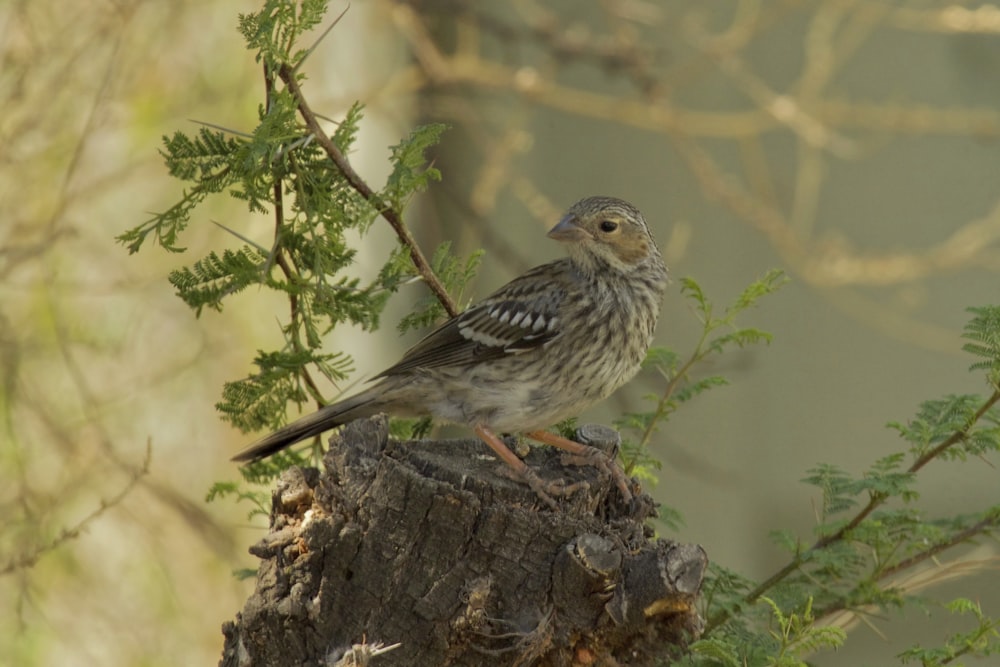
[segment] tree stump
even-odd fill
[[[234,622],[224,624],[225,646],[220,664],[227,667],[372,664],[380,667],[422,665],[666,665],[702,628],[695,604],[708,558],[700,547],[653,539],[644,521],[656,513],[651,498],[641,493],[627,507],[617,489],[594,468],[562,465],[558,451],[548,447],[533,448],[526,459],[544,480],[586,481],[590,487],[559,501],[561,511],[551,512],[527,487],[508,478],[488,448],[477,440],[397,442],[389,439],[385,417],[352,422],[333,437],[324,461],[326,472],[296,467],[286,472],[274,490],[270,533],[250,550],[261,559],[256,590]],[[581,428],[580,437],[617,443],[616,432],[592,425]]]

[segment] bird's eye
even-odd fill
[[[616,231],[620,225],[616,222],[611,220],[605,220],[599,223],[599,227],[602,232],[609,233]]]

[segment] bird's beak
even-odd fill
[[[575,217],[571,216],[566,216],[554,227],[548,233],[548,237],[557,241],[570,242],[582,241],[590,238],[590,234],[579,225]]]

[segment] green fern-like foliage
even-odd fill
[[[964,349],[978,358],[970,370],[984,373],[990,395],[950,395],[923,403],[910,420],[887,425],[905,441],[904,449],[882,455],[858,475],[827,462],[813,467],[803,481],[816,489],[820,497],[814,535],[807,539],[785,530],[773,531],[771,540],[789,553],[788,563],[760,583],[717,566],[711,568],[704,589],[707,632],[682,664],[693,666],[806,664],[807,655],[836,646],[841,637],[822,634],[825,622],[839,614],[869,615],[933,604],[909,587],[903,575],[972,540],[997,537],[1000,532],[1000,503],[956,516],[941,516],[921,504],[920,477],[925,468],[953,461],[981,461],[1000,452],[999,403],[1000,393],[994,378],[1000,359],[1000,307],[970,308],[973,317],[964,330],[970,342]],[[958,657],[988,656],[1000,652],[1000,623],[971,603],[960,601],[946,607],[950,613],[973,618],[973,628],[945,637],[930,647],[918,646],[900,654],[900,661],[934,665],[951,664]]]
[[[970,370],[988,370],[987,380],[995,387],[1000,385],[1000,341],[1000,308],[994,307],[968,308],[975,316],[966,326],[962,337],[972,341],[963,346],[964,350],[980,359],[970,366]]]
[[[189,225],[209,222],[198,217],[198,206],[214,195],[227,195],[244,202],[249,213],[272,216],[274,234],[263,246],[249,238],[256,235],[230,220],[225,227],[239,243],[235,247],[215,249],[187,266],[173,271],[168,278],[180,297],[199,316],[207,309],[221,312],[226,302],[253,286],[279,292],[288,299],[287,319],[279,324],[285,342],[281,349],[258,352],[249,376],[226,383],[217,407],[223,417],[246,432],[281,426],[290,406],[327,402],[318,379],[337,383],[346,379],[352,366],[351,357],[342,351],[324,352],[325,335],[342,325],[356,325],[370,331],[377,328],[387,300],[404,283],[429,276],[415,264],[416,251],[407,235],[400,233],[400,245],[390,252],[376,278],[364,280],[355,274],[356,234],[364,235],[381,215],[390,216],[398,233],[407,202],[441,175],[430,165],[427,155],[446,129],[440,124],[419,127],[386,151],[392,170],[383,188],[370,188],[346,163],[363,121],[363,106],[354,104],[325,135],[303,96],[304,76],[299,70],[312,50],[298,46],[299,38],[325,20],[325,0],[267,0],[260,11],[241,15],[238,28],[264,71],[266,96],[259,107],[257,126],[245,132],[226,131],[214,126],[164,137],[162,153],[168,173],[188,185],[179,202],[117,237],[132,253],[139,251],[150,239],[169,252],[184,252],[180,239]],[[480,253],[462,260],[444,243],[435,254],[430,267],[446,291],[458,296],[475,271]],[[400,327],[426,326],[446,312],[440,292],[425,298]]]
[[[694,308],[702,324],[702,333],[693,350],[684,358],[674,351],[659,347],[650,348],[643,365],[645,369],[656,372],[664,381],[661,392],[646,397],[653,407],[649,410],[627,414],[615,421],[615,426],[624,433],[622,455],[626,472],[654,482],[660,464],[648,454],[648,445],[657,431],[681,405],[709,390],[729,384],[724,377],[716,375],[698,376],[701,365],[708,359],[735,347],[740,348],[771,341],[771,334],[754,328],[737,326],[736,321],[745,311],[758,304],[760,299],[777,291],[788,281],[783,271],[773,270],[751,284],[719,315],[699,284],[692,278],[681,278],[682,292]]]
[[[388,179],[384,192],[389,204],[395,208],[402,209],[413,192],[426,188],[430,180],[440,180],[440,172],[427,164],[424,155],[427,149],[436,144],[445,128],[443,124],[432,124],[413,132],[408,138],[392,148],[391,158],[394,168]]]
[[[307,50],[294,48],[300,36],[318,25],[324,19],[327,9],[327,0],[300,0],[296,2],[278,1],[266,2],[263,9],[259,12],[240,15],[239,29],[245,40],[249,49],[256,52],[257,60],[272,66],[285,62],[298,66],[308,54]]]
[[[464,262],[459,258],[451,253],[451,243],[446,241],[441,244],[436,250],[431,261],[432,270],[447,284],[465,285],[475,276],[483,251],[475,251]],[[442,304],[430,295],[417,302],[412,311],[400,321],[398,328],[401,334],[409,330],[424,328],[438,320],[445,314]]]
[[[224,250],[221,258],[214,250],[205,258],[196,262],[192,267],[179,269],[170,273],[169,280],[176,289],[179,296],[200,315],[203,307],[207,306],[220,311],[223,299],[229,295],[237,293],[249,285],[259,283],[266,258],[256,249],[246,246],[237,251]]]
[[[899,654],[900,661],[904,664],[918,664],[924,667],[940,667],[957,664],[956,660],[966,657],[986,657],[1000,654],[1000,619],[987,616],[978,603],[966,598],[958,598],[942,606],[946,611],[954,615],[973,619],[975,625],[970,630],[957,632],[947,637],[942,645],[931,647],[915,646]]]

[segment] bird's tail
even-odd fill
[[[377,385],[361,393],[333,404],[325,406],[314,412],[298,419],[252,444],[230,459],[237,462],[254,462],[272,455],[296,443],[356,419],[373,415],[379,412],[384,402],[378,399],[381,394],[380,387]]]

